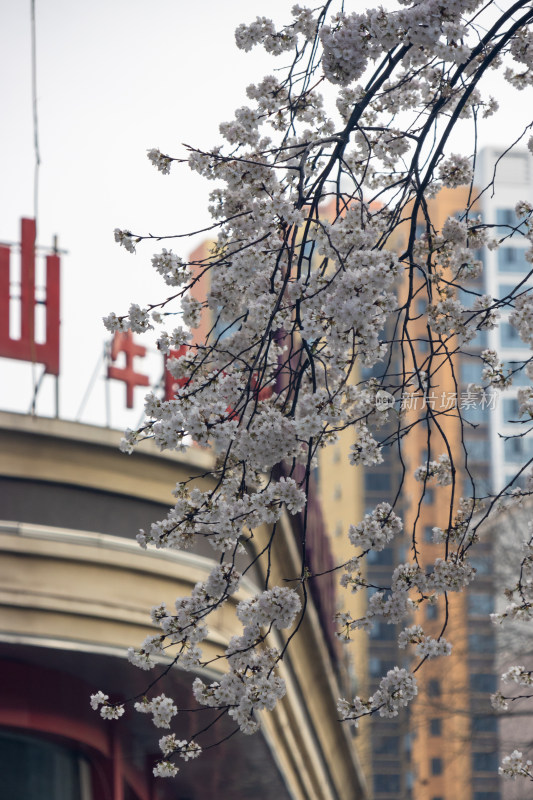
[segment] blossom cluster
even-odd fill
[[[244,625],[242,636],[233,636],[226,651],[229,670],[220,680],[207,684],[197,677],[193,684],[194,696],[201,705],[228,709],[228,715],[234,719],[244,734],[254,734],[259,726],[258,711],[271,710],[286,693],[285,681],[275,673],[274,669],[281,655],[275,648],[260,646],[264,639],[261,629],[274,627],[280,629],[290,627],[301,608],[299,597],[294,590],[283,587],[275,587],[248,601],[242,601],[237,607],[237,615]]]
[[[533,770],[532,772],[533,762],[529,759],[525,759],[521,751],[515,750],[509,755],[502,758],[502,763],[499,769],[500,774],[512,778],[521,777],[525,777],[533,780]]]
[[[142,530],[137,538],[141,545],[153,544],[157,547],[180,550],[189,549],[198,541],[207,541],[215,551],[225,552],[233,550],[249,532],[263,524],[273,524],[280,519],[285,508],[292,514],[300,512],[305,505],[306,495],[294,479],[281,477],[278,481],[272,481],[268,486],[253,492],[234,497],[229,492],[232,483],[221,485],[218,490],[202,492],[199,488],[192,489],[186,484],[178,484],[174,492],[177,501],[165,519],[152,523],[149,533]],[[172,435],[162,426],[154,428],[154,437],[161,448],[172,446],[177,449],[185,434],[181,431]],[[195,429],[207,439],[207,432],[202,424],[198,424]],[[258,458],[265,459],[257,441]],[[231,428],[236,427],[236,422],[231,422]]]
[[[169,174],[172,160],[169,156],[164,155],[156,148],[152,148],[147,151],[147,157],[156,168],[163,174]]]
[[[529,292],[516,297],[514,305],[514,309],[509,316],[509,322],[516,327],[521,338],[533,350],[533,295]]]
[[[403,526],[402,520],[395,514],[389,503],[380,503],[370,514],[366,514],[362,522],[357,525],[351,525],[348,532],[349,538],[352,544],[363,549],[373,549],[377,551],[383,550],[391,541],[393,537],[401,533]]]
[[[482,379],[495,388],[502,389],[507,388],[512,382],[511,374],[510,370],[505,371],[504,366],[497,353],[491,349],[486,349],[480,354],[485,366],[482,372]]]
[[[418,693],[416,678],[405,669],[395,667],[383,677],[376,692],[369,697],[367,701],[363,701],[357,696],[351,702],[344,699],[340,699],[337,706],[338,712],[343,720],[350,720],[356,724],[360,717],[377,710],[380,716],[391,718],[397,716],[401,707],[406,707],[409,703]]]
[[[146,697],[140,702],[136,702],[134,707],[139,713],[152,714],[152,719],[154,726],[162,728],[169,728],[171,720],[178,712],[178,710],[172,699],[162,694],[155,697],[149,702]]]
[[[175,602],[175,614],[171,613],[164,602],[153,608],[151,613],[152,623],[162,629],[160,634],[147,636],[139,649],[130,648],[127,654],[131,663],[143,670],[150,670],[156,663],[156,658],[165,655],[165,647],[179,645],[180,650],[177,659],[181,668],[190,672],[201,664],[202,651],[199,645],[208,636],[208,629],[205,619],[210,611],[218,607],[237,591],[241,576],[231,563],[214,566],[207,580],[196,584],[190,596],[177,598]]]
[[[429,461],[426,465],[418,467],[415,471],[415,479],[424,482],[435,477],[437,485],[446,486],[452,483],[452,467],[449,455],[445,454],[441,454],[437,461]]]
[[[131,305],[127,314],[110,313],[103,321],[108,331],[141,334],[157,326],[157,346],[175,383],[173,394],[162,401],[155,389],[146,397],[144,423],[125,434],[121,449],[130,454],[141,439],[150,437],[161,451],[202,447],[213,453],[212,467],[201,479],[179,482],[168,514],[137,535],[140,546],[186,550],[209,545],[218,564],[170,609],[163,603],[151,610],[155,631],[128,657],[140,669],[149,669],[171,650],[180,668],[197,673],[205,664],[201,646],[209,635],[209,617],[239,591],[243,582],[235,565],[242,556],[264,581],[254,596],[230,602],[244,631],[227,643],[219,678],[208,683],[196,676],[193,687],[198,704],[226,711],[245,734],[258,730],[258,712],[273,709],[286,688],[276,669],[302,607],[298,591],[270,583],[271,561],[281,521],[295,515],[295,531],[301,530],[302,581],[318,579],[310,568],[304,511],[321,449],[352,431],[346,469],[380,465],[388,447],[396,446],[405,472],[404,442],[422,421],[395,409],[395,398],[423,396],[428,437],[443,434],[433,396],[457,351],[497,324],[502,306],[525,343],[533,348],[533,299],[530,291],[511,292],[509,303],[463,287],[483,274],[479,248],[498,248],[502,242],[479,217],[472,198],[458,215],[437,226],[430,203],[440,189],[472,185],[474,155],[448,152],[448,122],[494,114],[498,102],[482,93],[484,73],[507,60],[506,80],[520,88],[533,82],[531,33],[502,15],[487,43],[479,38],[487,13],[479,0],[399,0],[395,11],[350,9],[340,2],[315,9],[294,5],[290,22],[281,28],[265,15],[236,28],[236,43],[245,52],[260,44],[271,56],[294,54],[292,65],[247,87],[247,101],[220,125],[221,142],[206,151],[190,147],[184,160],[150,148],[147,158],[165,176],[175,160],[212,183],[209,201],[213,240],[205,256],[195,261],[165,248],[152,256],[152,267],[173,293],[160,303]],[[376,619],[405,624],[398,643],[413,645],[418,659],[450,654],[450,643],[426,635],[411,619],[422,603],[468,586],[476,573],[465,555],[478,539],[472,517],[479,505],[465,497],[432,532],[440,554],[431,565],[418,562],[416,527],[406,532],[413,541],[413,560],[394,565],[388,586],[367,586],[363,557],[390,545],[405,527],[391,503],[383,502],[349,527],[348,536],[357,553],[343,565],[342,587],[372,590],[360,620],[341,610],[337,615],[340,639],[348,642],[354,630],[370,628]],[[339,701],[343,720],[373,713],[392,717],[417,694],[414,674],[398,667],[387,672],[372,698]],[[413,474],[418,481],[456,488],[459,456],[450,445],[436,461],[430,456]],[[529,544],[509,608],[500,617],[530,618],[533,605],[533,558]],[[169,734],[160,740],[163,757],[153,771],[158,776],[175,776],[174,755],[186,760],[200,753],[200,745]],[[493,348],[481,352],[482,380],[496,389],[507,389],[512,377]],[[137,711],[152,714],[156,726],[168,728],[178,707],[163,694],[137,704]],[[509,230],[533,242],[532,207],[523,201],[516,210],[523,223]],[[90,702],[104,717],[117,718],[125,710],[99,691]],[[132,254],[146,237],[116,228],[114,240]],[[335,110],[329,112],[319,89],[324,80],[339,87]],[[520,413],[533,416],[533,396],[530,387],[519,390]],[[271,530],[270,543],[258,556],[253,539],[259,527]],[[416,352],[422,315],[427,328],[428,356]],[[198,285],[209,285],[199,300]],[[383,433],[393,421],[396,433]],[[525,372],[533,379],[533,361]]]
[[[124,704],[109,704],[109,696],[101,691],[99,691],[90,696],[90,705],[93,710],[100,710],[101,718],[110,720],[114,719],[118,719],[125,713]]]
[[[168,251],[164,247],[160,254],[155,254],[152,258],[152,265],[158,274],[162,276],[166,284],[170,286],[180,286],[187,283],[190,278],[190,271],[187,266],[180,257],[173,253],[172,250]]]
[[[503,611],[491,615],[492,621],[496,624],[502,624],[506,619],[513,620],[531,621],[533,617],[533,521],[529,521],[528,526],[529,539],[522,544],[519,581],[504,593],[510,602]]]
[[[416,644],[415,652],[419,656],[425,658],[434,658],[440,656],[447,656],[451,654],[452,650],[452,645],[443,638],[436,639],[432,637],[425,635],[420,625],[416,625],[405,629],[400,633],[398,640],[398,644],[400,648],[406,648],[408,644]]]

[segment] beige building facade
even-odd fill
[[[272,714],[263,716],[261,733],[248,738],[239,733],[182,768],[174,782],[150,777],[161,733],[134,711],[119,722],[105,722],[89,709],[88,694],[100,689],[124,700],[143,694],[147,675],[129,664],[124,656],[127,646],[137,646],[150,631],[149,608],[163,600],[171,604],[209,574],[213,564],[210,551],[197,554],[140,549],[135,540],[138,529],[165,515],[176,482],[190,476],[201,477],[211,465],[207,453],[193,448],[188,457],[159,454],[146,443],[131,457],[118,452],[118,432],[56,420],[2,413],[0,417],[0,574],[0,664],[6,678],[1,685],[0,741],[17,785],[26,778],[15,773],[21,763],[57,763],[70,778],[60,800],[191,800],[208,797],[313,800],[351,800],[365,797],[364,783],[349,732],[337,721],[338,672],[325,643],[319,616],[311,599],[303,625],[289,647],[281,672],[287,684],[287,695]],[[273,582],[298,573],[298,546],[290,518],[286,518],[272,558]],[[221,655],[230,637],[238,632],[230,605],[220,611],[204,649],[207,655]],[[191,676],[172,668],[160,688],[177,698],[182,709],[192,708]],[[189,737],[200,727],[197,715],[183,711],[176,719],[177,733]],[[51,789],[29,786],[23,800],[52,796],[54,776],[45,770],[41,778]],[[259,571],[244,580],[235,602],[260,590],[262,577]],[[222,740],[232,731],[224,719],[215,728],[215,735]],[[267,533],[258,531],[257,548]]]

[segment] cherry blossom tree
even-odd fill
[[[421,563],[417,521],[406,532],[412,544],[408,560],[395,566],[390,584],[371,595],[364,618],[338,613],[338,636],[343,641],[377,619],[404,625],[398,644],[412,651],[412,667],[389,670],[372,696],[339,698],[338,714],[354,723],[365,715],[395,716],[417,693],[417,672],[425,660],[450,654],[453,642],[427,635],[412,619],[420,605],[462,590],[476,577],[470,559],[480,524],[500,502],[511,502],[520,492],[510,486],[498,495],[477,496],[462,440],[447,435],[449,417],[462,427],[461,410],[426,409],[415,418],[397,410],[401,395],[426,396],[446,372],[457,389],[454,369],[459,352],[482,331],[494,328],[504,305],[524,342],[533,347],[533,296],[523,282],[504,300],[471,291],[467,304],[458,291],[481,274],[479,247],[498,248],[509,235],[525,236],[533,262],[533,206],[523,197],[516,208],[520,224],[503,232],[481,221],[475,208],[481,190],[474,187],[477,127],[499,107],[488,91],[495,70],[513,87],[527,90],[533,82],[533,6],[528,0],[498,5],[492,0],[399,0],[393,8],[360,10],[360,4],[329,1],[314,9],[295,5],[284,28],[264,16],[236,29],[236,45],[247,52],[260,45],[281,62],[281,68],[246,90],[250,102],[220,126],[221,142],[206,152],[190,147],[173,155],[150,149],[147,157],[164,176],[187,167],[213,183],[210,201],[212,247],[206,257],[192,261],[168,248],[187,241],[185,231],[170,236],[151,262],[168,288],[164,297],[103,320],[109,332],[158,330],[158,344],[177,383],[175,398],[163,401],[155,391],[147,395],[143,426],[126,432],[122,447],[129,454],[140,439],[152,438],[160,449],[183,451],[195,444],[213,451],[212,488],[202,489],[190,481],[179,484],[168,516],[137,536],[140,546],[188,550],[207,540],[217,563],[210,576],[171,609],[159,604],[151,612],[157,631],[129,654],[134,665],[150,671],[159,655],[168,654],[183,670],[196,671],[205,664],[202,650],[211,614],[235,592],[242,577],[236,566],[237,553],[251,558],[249,545],[258,526],[270,526],[273,547],[282,515],[302,515],[301,571],[282,586],[270,585],[267,567],[263,592],[235,607],[243,632],[228,643],[224,677],[209,684],[196,677],[192,686],[196,702],[228,714],[245,734],[258,730],[258,711],[273,709],[286,690],[276,668],[306,611],[309,584],[322,578],[311,571],[306,548],[306,501],[319,451],[348,429],[354,430],[351,465],[379,464],[384,448],[395,448],[404,470],[414,472],[422,496],[429,486],[447,487],[448,523],[433,532],[442,552],[429,569]],[[354,557],[338,567],[338,580],[355,591],[366,590],[364,559],[371,550],[383,550],[405,527],[397,506],[383,502],[347,530]],[[528,543],[507,616],[530,617],[533,604],[532,542]],[[162,759],[153,771],[162,777],[176,774],[178,757],[188,760],[201,754],[199,742],[178,739],[172,732],[161,739]],[[465,207],[439,227],[433,219],[432,201],[442,188],[467,187]],[[136,701],[136,711],[152,714],[155,725],[167,729],[178,709],[172,699],[161,694]],[[514,378],[493,350],[483,350],[483,389],[505,388]],[[426,463],[408,466],[401,453],[419,425],[428,432]],[[155,236],[116,229],[114,239],[132,253],[145,253]],[[429,356],[416,349],[417,301],[426,300]],[[91,700],[104,718],[119,718],[125,709],[100,691]],[[467,153],[455,153],[449,142],[459,122],[472,126]],[[505,773],[531,775],[530,764],[515,752],[504,763]],[[512,133],[512,145],[524,142],[533,151],[532,125]],[[289,630],[284,649],[272,647],[271,630]],[[200,342],[193,334],[207,313],[211,321],[207,337]],[[211,288],[203,301],[190,292],[205,276]],[[533,417],[531,389],[523,392],[521,411]],[[506,677],[531,686],[531,675],[515,671]],[[393,421],[395,433],[380,439],[382,424]],[[533,360],[523,368],[533,379]],[[184,355],[169,357],[185,345]]]

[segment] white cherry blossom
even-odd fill
[[[522,90],[533,83],[533,33],[525,2],[511,18],[476,0],[398,0],[392,11],[335,2],[314,9],[294,5],[284,27],[264,15],[237,27],[236,44],[245,53],[258,46],[290,63],[246,88],[246,101],[220,124],[220,140],[205,151],[194,147],[172,155],[150,148],[148,159],[166,176],[173,162],[211,182],[209,247],[196,261],[164,247],[150,259],[161,280],[163,297],[104,317],[106,330],[140,335],[157,325],[157,346],[175,383],[170,400],[154,388],[145,399],[145,418],[137,430],[127,430],[120,448],[128,454],[146,437],[162,451],[202,448],[213,455],[202,481],[184,480],[175,487],[169,512],[137,535],[140,547],[194,551],[209,544],[214,560],[211,571],[171,607],[159,602],[151,611],[152,633],[127,653],[134,666],[146,671],[170,655],[183,670],[197,673],[192,687],[196,703],[226,712],[246,735],[259,729],[259,711],[273,710],[287,689],[277,669],[311,597],[305,583],[322,579],[308,557],[306,505],[322,449],[350,434],[346,471],[378,465],[390,454],[419,481],[411,503],[420,505],[429,483],[445,513],[430,522],[438,558],[419,558],[420,523],[406,530],[393,499],[381,503],[347,528],[354,554],[340,568],[339,584],[356,592],[370,590],[359,619],[341,608],[336,616],[338,638],[347,643],[356,629],[368,630],[376,620],[405,626],[398,640],[419,661],[450,653],[453,642],[427,635],[412,619],[420,607],[443,594],[461,591],[473,580],[480,502],[466,496],[457,500],[466,462],[464,452],[447,433],[447,411],[432,408],[429,400],[455,370],[463,347],[477,348],[476,336],[494,330],[503,315],[533,351],[533,295],[526,280],[500,301],[478,289],[484,273],[480,249],[498,250],[510,236],[526,245],[525,260],[533,264],[533,206],[525,199],[516,204],[517,224],[493,225],[481,219],[476,202],[490,187],[476,187],[457,214],[437,223],[432,203],[440,191],[473,186],[475,139],[468,139],[472,153],[451,152],[448,138],[457,120],[477,126],[498,107],[489,93],[491,70],[501,70],[508,83]],[[404,665],[388,671],[371,697],[339,700],[339,716],[352,721],[369,714],[393,717],[417,695],[415,675]],[[519,582],[508,590],[508,606],[493,619],[533,619],[533,531],[523,550]],[[197,672],[211,665],[202,652],[214,614],[222,607],[243,625],[216,657],[216,679],[203,681]],[[380,552],[402,534],[412,550],[391,568],[387,586],[368,586],[364,563],[369,550]],[[200,754],[201,745],[170,733],[159,741],[163,757],[153,774],[169,778],[178,772],[172,758],[187,760]],[[280,586],[271,584],[271,559],[291,523],[303,560],[295,575],[288,565]],[[485,389],[508,389],[514,375],[491,345],[475,355]],[[161,693],[134,704],[138,712],[151,714],[156,727],[169,728],[178,706]],[[153,236],[116,228],[115,241],[129,252],[141,251]],[[91,706],[106,718],[117,719],[125,710],[101,691],[91,695]],[[531,765],[517,750],[501,763],[504,775],[529,777]],[[429,445],[418,467],[405,456],[422,425]],[[519,414],[533,418],[533,389],[529,385],[518,388]],[[530,672],[519,666],[508,669],[503,681],[529,687]],[[506,501],[519,502],[531,488],[531,475],[525,489],[506,491]],[[257,555],[257,530],[268,531],[269,545]],[[336,90],[336,102],[325,101],[320,91],[326,83]],[[252,572],[258,584],[252,592],[243,593]],[[424,400],[423,412],[401,406]],[[484,387],[475,383],[466,394],[477,397]],[[500,693],[493,702],[502,709],[509,701]],[[532,360],[520,374],[533,380]],[[489,496],[489,511],[502,498]]]

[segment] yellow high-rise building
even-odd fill
[[[408,713],[391,720],[372,718],[369,729],[360,728],[361,751],[374,800],[483,800],[497,800],[499,779],[497,773],[497,733],[486,695],[494,675],[493,640],[488,619],[480,614],[480,604],[489,598],[492,588],[488,572],[491,556],[490,542],[479,544],[473,562],[480,574],[471,591],[451,594],[430,605],[425,602],[409,623],[421,625],[426,634],[438,637],[446,620],[445,636],[453,645],[452,656],[427,662],[417,673],[419,692]],[[380,432],[385,437],[393,432],[399,409],[403,407],[402,425],[412,428],[402,442],[404,477],[396,445],[383,449],[384,463],[371,469],[358,470],[348,465],[349,433],[320,457],[320,490],[326,518],[339,560],[346,560],[347,528],[382,501],[393,502],[401,486],[395,509],[404,519],[404,534],[385,551],[369,554],[366,577],[370,587],[388,586],[394,564],[413,560],[413,532],[416,522],[416,556],[422,566],[429,569],[436,558],[443,555],[443,546],[433,542],[433,527],[448,528],[462,492],[468,497],[472,492],[467,476],[461,473],[463,435],[472,443],[470,463],[475,479],[486,480],[487,464],[478,460],[488,437],[486,419],[465,413],[474,424],[461,431],[456,408],[470,376],[475,354],[480,352],[482,337],[470,346],[473,356],[447,358],[437,340],[430,341],[427,324],[427,292],[421,281],[415,284],[409,328],[418,370],[426,370],[431,352],[433,380],[427,395],[397,396],[396,412],[391,415],[390,428]],[[406,653],[397,649],[397,636],[401,627],[376,622],[354,647],[359,676],[366,667],[367,679],[358,686],[374,690],[381,675],[396,664],[406,664]],[[453,501],[449,489],[429,482],[421,502],[422,484],[414,478],[414,470],[427,462],[429,441],[431,461],[447,451],[446,441],[453,451],[458,470]],[[464,209],[469,199],[469,187],[441,191],[429,204],[429,215],[438,234],[447,218]],[[398,229],[389,245],[399,252],[405,247],[408,221]],[[364,615],[365,593],[359,592],[352,601],[352,616]],[[428,403],[434,416],[430,436],[424,418]],[[371,372],[365,371],[362,377],[383,375],[379,363]],[[413,372],[413,360],[406,350],[405,371]],[[407,296],[407,276],[398,288],[400,297]],[[480,294],[479,286],[469,287]],[[417,236],[425,229],[420,224]]]

